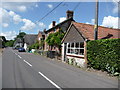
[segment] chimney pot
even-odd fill
[[[46,30],[46,29],[44,29],[43,31],[45,34]]]
[[[72,18],[73,18],[73,16],[74,12],[69,10],[65,13],[67,13],[67,19]]]
[[[56,21],[53,21],[52,23],[52,27],[54,27],[56,23]]]

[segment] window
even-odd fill
[[[69,54],[80,55],[84,55],[84,42],[75,42],[73,43],[67,43],[67,53]]]

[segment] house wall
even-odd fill
[[[47,31],[45,38],[46,41],[46,39],[49,35],[50,33],[54,33],[58,31],[59,31],[60,27],[64,32],[66,32],[71,23],[72,20],[69,20],[61,24],[54,28],[52,29],[54,30]],[[47,51],[49,50],[54,51],[60,52],[58,48],[55,46],[52,47],[50,46],[45,42],[45,45],[44,50]]]
[[[73,59],[74,59],[75,63],[76,61],[77,66],[84,67],[86,67],[87,60],[86,55],[86,42],[80,32],[76,29],[74,25],[71,25],[70,29],[69,27],[69,30],[66,35],[63,42],[62,47],[62,60],[63,62],[67,60]],[[68,47],[68,43],[77,43],[77,42],[80,43],[80,42],[84,42],[84,55],[75,54],[71,54],[67,53]],[[67,43],[67,47],[65,51],[65,45],[64,47],[65,43]],[[75,45],[77,44],[73,44]],[[64,60],[65,58],[66,60]]]
[[[42,38],[42,34],[40,33],[38,33],[37,39],[40,43],[40,39]]]
[[[28,44],[24,43],[24,49],[27,50],[27,45]]]

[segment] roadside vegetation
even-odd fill
[[[56,46],[59,50],[60,52],[61,50],[61,42],[65,34],[61,28],[58,32],[53,33],[49,34],[49,35],[46,40],[46,41],[48,44],[49,45],[53,47],[54,46]]]
[[[14,39],[15,40],[6,40],[6,42],[4,43],[6,47],[13,47],[16,40],[19,38],[22,40],[23,40],[23,37],[27,34],[24,32],[22,32],[18,34]]]
[[[120,75],[120,43],[119,45],[120,39],[102,39],[100,40],[88,41],[87,44],[87,54],[88,62],[88,66],[98,70],[106,71],[111,74],[114,75],[118,75],[116,76]]]

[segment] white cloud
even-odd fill
[[[91,19],[91,22],[86,22],[86,24],[92,24],[92,26],[95,22],[95,19]]]
[[[60,17],[59,19],[59,23],[65,21],[66,19],[66,17]]]
[[[26,10],[33,8],[31,7],[35,7],[36,2],[24,2],[25,0],[22,2],[23,1],[19,2],[11,2],[13,3],[9,2],[3,2],[1,6],[0,4],[0,7],[5,9],[10,10],[16,12],[23,12],[28,11]]]
[[[10,16],[15,16],[16,15],[15,12],[11,11],[9,13]]]
[[[119,3],[117,2],[120,2],[120,0],[112,0],[114,5],[113,11],[114,15],[115,13],[119,13],[120,9],[117,7],[119,7]]]
[[[60,17],[58,22],[56,22],[56,26],[59,22],[60,23],[66,20],[66,17]],[[50,23],[48,27],[49,29],[52,28],[52,23]]]
[[[21,16],[17,15],[14,15],[13,18],[14,23],[17,24],[22,21]]]
[[[2,26],[4,27],[8,27],[10,25],[7,23],[3,23]]]
[[[46,5],[50,8],[53,8],[53,5],[51,4]]]
[[[24,26],[21,27],[21,30],[33,30],[35,27],[36,26],[35,23],[34,23],[30,20],[26,19],[21,20],[25,23]]]
[[[44,23],[40,22],[39,21],[38,26],[42,29],[46,27]]]
[[[22,12],[25,12],[27,10],[26,6],[25,6],[21,5],[23,6],[18,6],[18,10]]]
[[[113,3],[114,5],[113,11],[114,15],[116,13],[118,13],[118,3],[114,1]]]
[[[7,40],[11,40],[12,38],[12,40],[16,37],[17,33],[14,31],[10,31],[6,32],[2,32],[1,31],[0,36],[5,36]]]
[[[120,18],[111,16],[107,16],[109,17],[104,17],[103,19],[102,26],[115,28],[118,28],[118,20],[120,20]]]
[[[49,29],[52,28],[52,23],[50,23],[50,25],[48,27]]]
[[[21,22],[25,23],[24,26],[21,27],[22,30],[30,30],[34,29],[36,25],[30,20],[26,19],[22,19],[20,15],[17,14],[13,11],[8,11],[5,9],[0,8],[0,22],[1,26],[6,27],[8,27],[10,22],[12,23],[12,22],[16,24],[19,24]],[[39,25],[43,26],[42,25],[44,26],[42,23]]]
[[[0,24],[5,23],[9,23],[10,21],[10,17],[7,10],[0,8]]]

